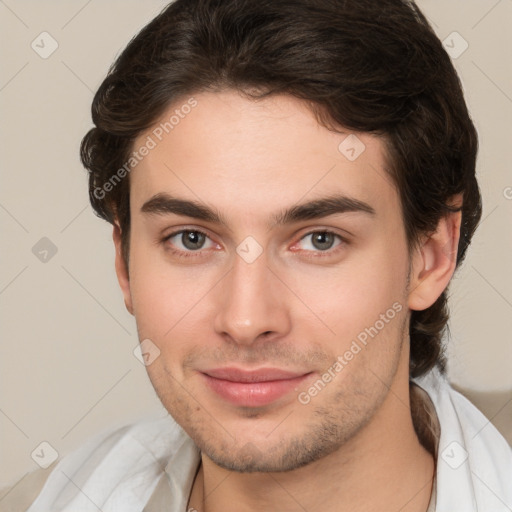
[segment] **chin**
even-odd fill
[[[197,431],[192,430],[189,434],[203,453],[218,466],[230,471],[241,473],[266,472],[288,472],[309,465],[335,452],[349,439],[356,433],[338,428],[331,423],[327,422],[300,433],[283,435],[283,431],[268,435],[262,435],[261,440],[253,439],[246,442],[242,439],[234,439],[228,436],[221,440],[213,441],[211,435],[206,438]]]

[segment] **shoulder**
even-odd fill
[[[453,385],[451,386],[466,398],[480,410],[492,423],[500,432],[504,436],[508,443],[512,446],[512,390],[504,391],[485,392],[481,391],[477,391]]]
[[[39,470],[29,474],[1,495],[6,497],[0,503],[0,512],[8,512],[12,511],[42,512],[62,510],[94,510],[101,509],[110,510],[110,503],[127,503],[126,510],[141,510],[156,486],[170,457],[188,437],[169,415],[162,417],[144,418],[123,426],[109,429],[91,438],[77,449],[64,457],[46,470]]]
[[[459,392],[455,390],[439,372],[434,371],[423,377],[414,381],[428,393],[433,403],[440,427],[440,435],[438,445],[437,470],[438,493],[436,510],[467,511],[486,510],[499,511],[512,509],[512,449],[505,439],[487,417]],[[457,489],[456,495],[452,492]]]

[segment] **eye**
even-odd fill
[[[163,241],[172,245],[173,252],[197,252],[202,249],[208,249],[216,246],[216,244],[204,233],[198,230],[180,230],[165,237]]]
[[[308,251],[316,251],[325,252],[340,245],[344,242],[343,238],[339,235],[330,231],[324,231],[317,231],[306,234],[296,245],[302,245],[301,249]]]

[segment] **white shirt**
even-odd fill
[[[48,478],[41,492],[26,512],[99,512],[143,512],[147,504],[159,494],[159,502],[170,512],[186,512],[188,500],[196,472],[200,462],[200,452],[192,440],[169,416],[142,420],[122,428],[99,435],[60,461]],[[436,369],[423,377],[414,381],[428,393],[435,407],[441,430],[438,448],[436,483],[430,509],[437,512],[512,512],[512,450],[505,440],[484,415],[459,393],[453,390]]]

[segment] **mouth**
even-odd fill
[[[297,372],[274,368],[263,368],[255,370],[245,370],[234,368],[218,368],[200,372],[208,387],[224,400],[234,405],[249,407],[256,407],[270,404],[297,389],[300,384],[314,372]]]

